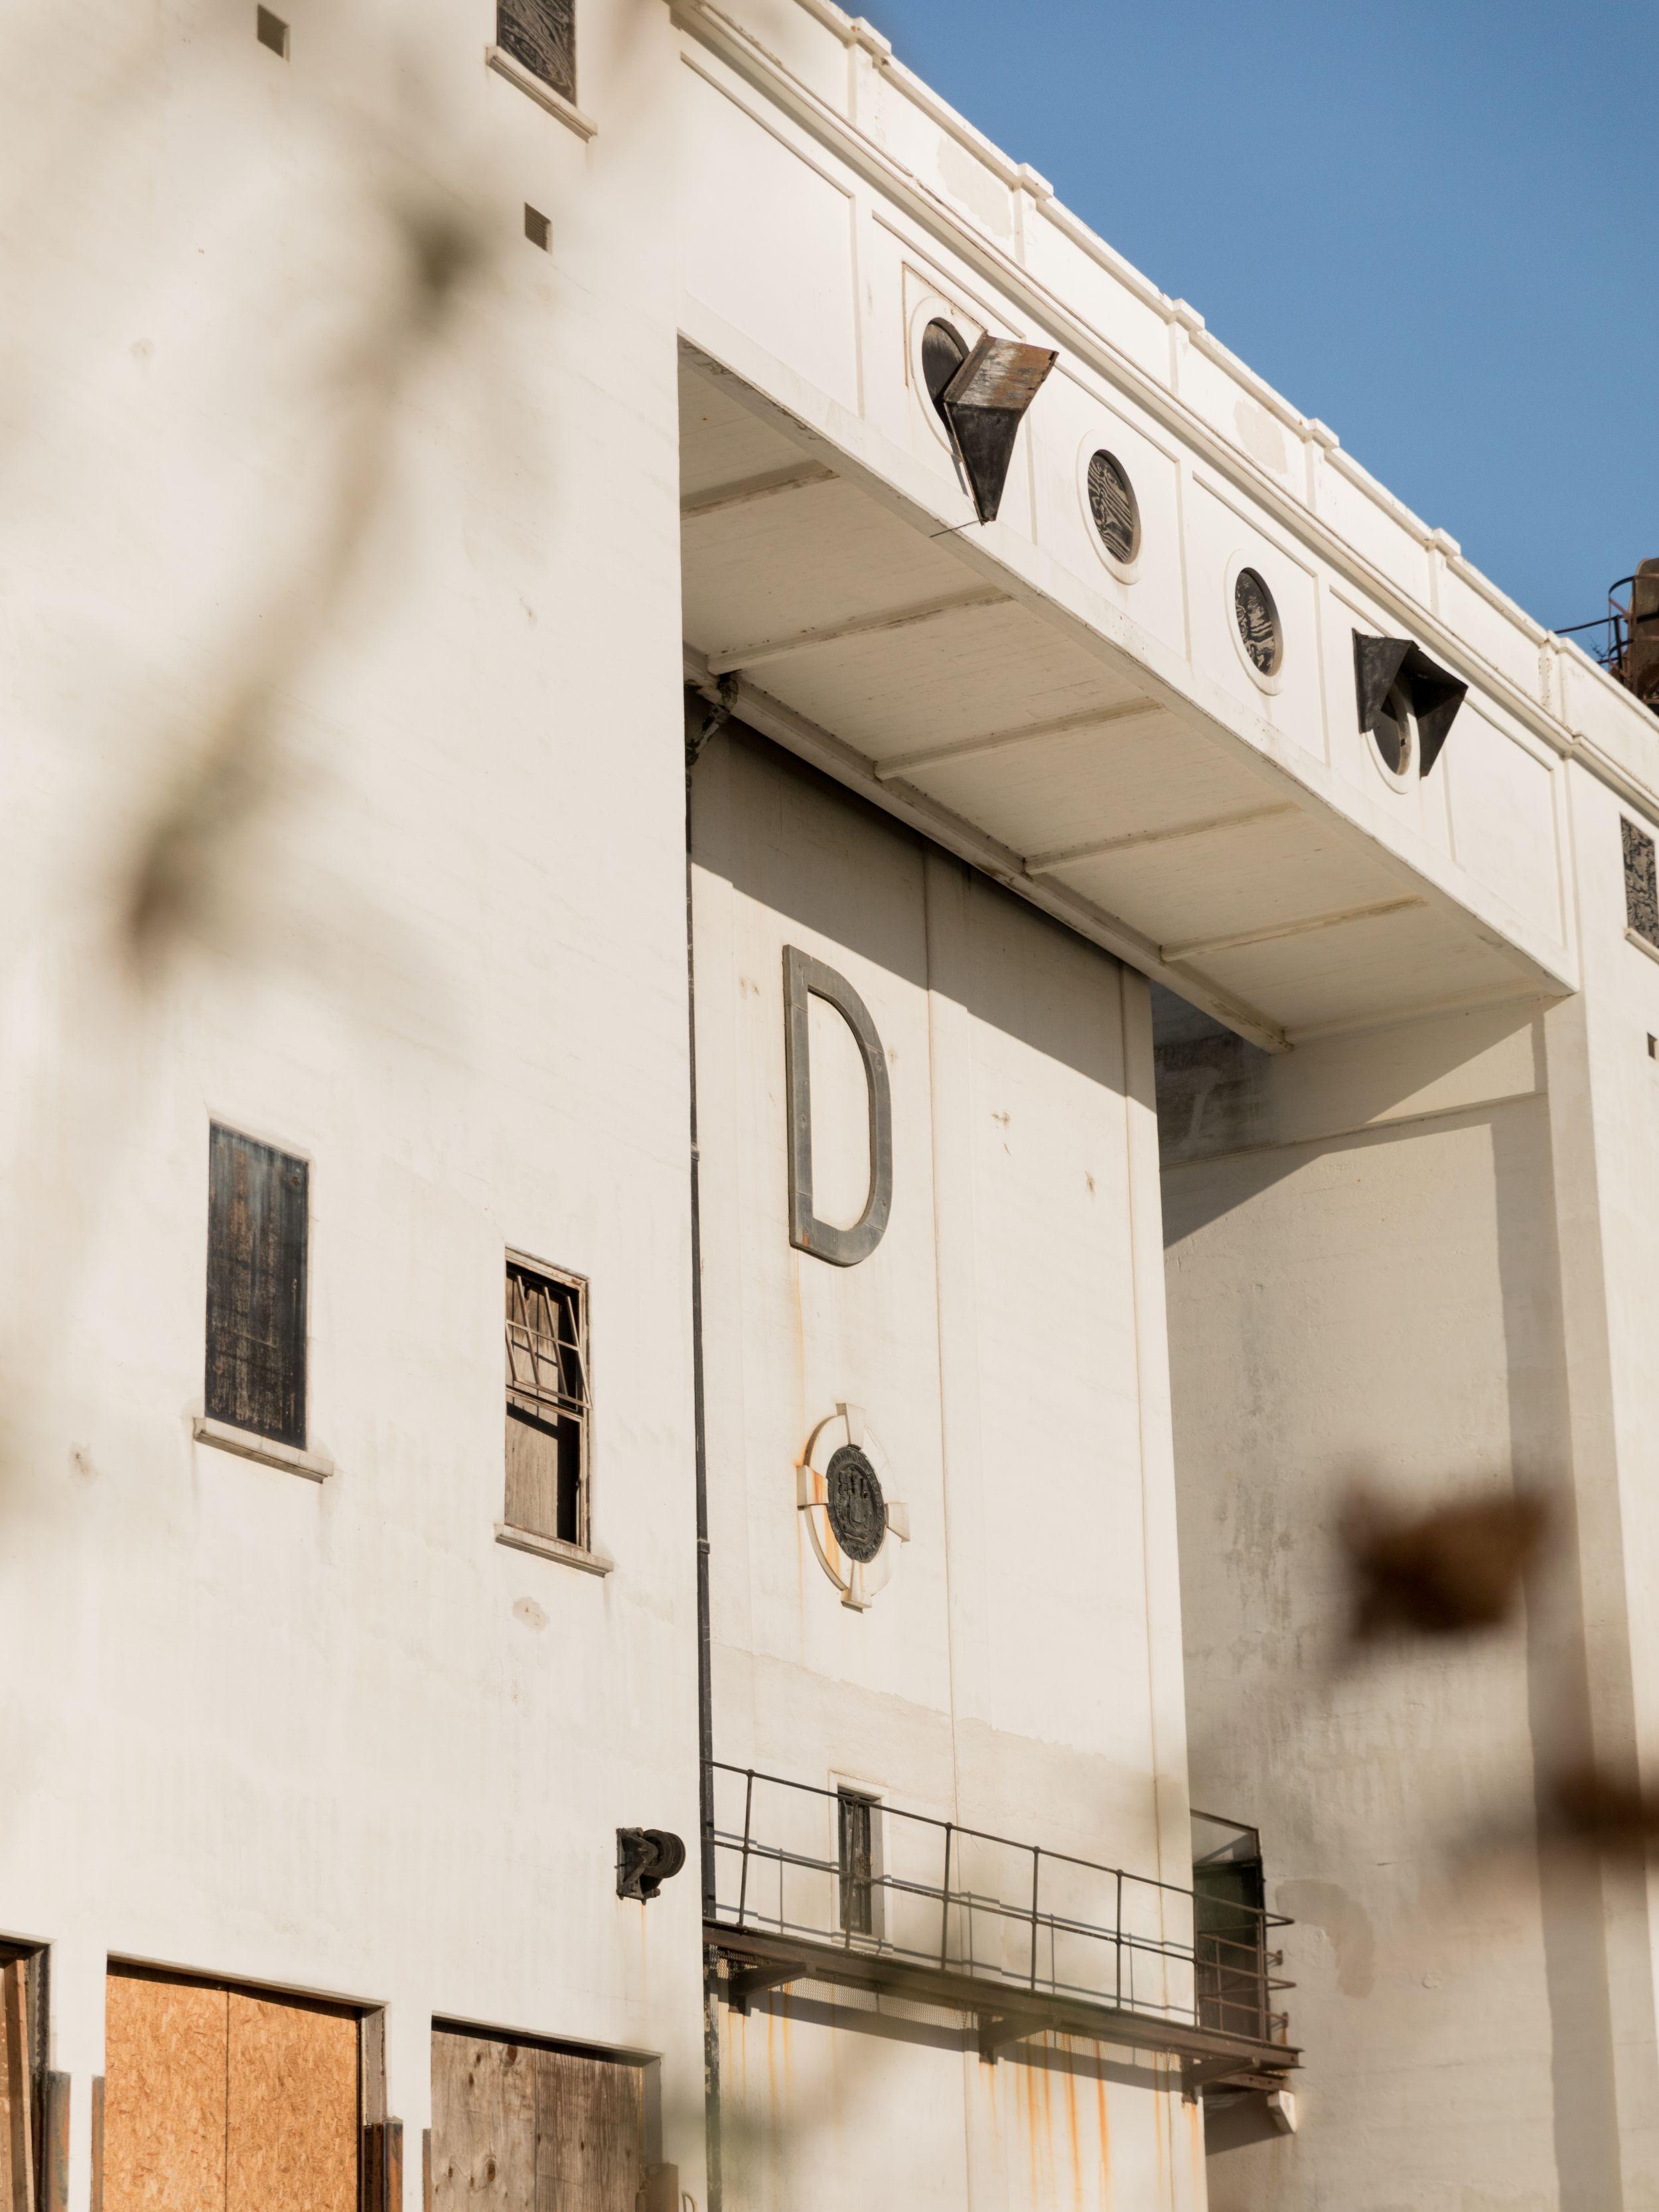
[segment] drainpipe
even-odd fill
[[[687,999],[689,1042],[690,1250],[696,1522],[700,1851],[702,1902],[704,1919],[713,1917],[715,1897],[709,1551],[701,1264],[700,1164],[698,1137],[691,836],[692,778],[696,761],[708,740],[729,717],[737,681],[730,676],[720,680],[719,703],[708,707],[692,693],[686,696],[685,765],[686,825],[685,847]],[[704,2078],[708,2212],[721,2212],[723,2196],[720,2154],[719,1992],[714,1954],[704,1950]]]

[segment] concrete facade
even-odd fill
[[[108,1960],[332,2000],[380,2020],[408,2212],[421,2203],[434,2020],[613,2057],[648,2077],[647,2156],[702,2212],[799,2212],[902,2198],[931,2206],[1595,2208],[1659,2204],[1653,1948],[1644,1881],[1541,1859],[1515,1812],[1583,1735],[1614,1765],[1654,1740],[1648,1492],[1659,969],[1627,927],[1620,822],[1659,819],[1659,723],[1571,647],[1544,632],[1282,399],[827,0],[577,0],[574,102],[503,58],[493,7],[243,9],[94,7],[72,65],[46,16],[8,24],[0,96],[11,343],[0,393],[0,611],[9,711],[0,884],[6,1030],[0,1599],[0,1939],[46,1958],[46,2062],[70,2099],[58,2203],[90,2212]],[[1176,2049],[1035,2032],[983,2057],[985,2009],[798,1977],[738,2004],[705,1921],[728,1917],[734,1777],[826,1795],[772,1832],[831,1903],[837,1791],[877,1804],[892,1924],[908,1910],[902,1836],[977,1829],[1141,1884],[1139,2010],[1192,2008],[1189,1804],[1260,1826],[1304,2064],[1299,2132],[1245,2142],[1261,2111],[1187,2097]],[[1516,1644],[1352,1679],[1327,1674],[1340,1597],[1320,1537],[1358,1461],[1405,1495],[1450,1478],[1552,1484],[1574,1542]],[[308,1164],[309,1473],[199,1439],[211,1123]],[[875,1250],[845,1269],[790,1243],[787,948],[844,976],[873,1020],[892,1100],[892,1214]],[[590,1296],[589,1539],[539,1554],[503,1541],[501,1262],[509,1251],[584,1279]],[[974,513],[921,365],[928,323],[1055,348],[994,523]],[[1354,634],[1408,638],[1469,691],[1432,774],[1390,776],[1355,715]],[[848,1606],[815,1547],[813,1437],[878,1438],[889,1518],[871,1603]],[[817,1209],[845,1229],[870,1182],[869,1094],[844,1022],[811,1002]],[[616,1895],[617,1829],[676,1832],[690,1862],[648,1905]],[[1133,485],[1139,538],[1121,558],[1091,520],[1089,465],[1105,451]],[[946,1874],[941,1972],[1005,1881],[988,1861]],[[1455,1886],[1434,1854],[1481,1820],[1508,1821],[1501,1883]],[[1277,606],[1276,665],[1253,662],[1235,616],[1245,571]],[[713,1895],[698,1879],[703,1741],[717,1759]]]

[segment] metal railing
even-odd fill
[[[1609,590],[1607,612],[1587,622],[1563,628],[1556,635],[1583,638],[1586,649],[1610,675],[1652,704],[1659,698],[1659,686],[1655,684],[1650,650],[1634,656],[1631,648],[1637,641],[1651,639],[1659,619],[1659,579],[1650,571],[1620,579]]]
[[[1212,2029],[1256,2044],[1285,2044],[1288,2017],[1272,2005],[1284,1984],[1269,1973],[1281,1954],[1270,1945],[1271,1931],[1291,1924],[1280,1916],[1230,1902],[1226,1926],[1196,1929],[1194,1891],[1107,1865],[882,1803],[872,1814],[870,1852],[851,1870],[842,1861],[842,1792],[713,1761],[714,1893],[712,1918],[718,1925],[842,1949],[1065,2002],[1103,2007]]]

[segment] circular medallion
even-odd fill
[[[1133,561],[1139,549],[1140,528],[1138,504],[1129,480],[1115,457],[1103,449],[1092,454],[1087,468],[1087,495],[1090,513],[1103,544],[1114,558],[1127,565]]]
[[[830,1457],[826,1472],[826,1507],[830,1529],[842,1552],[850,1559],[865,1565],[873,1561],[881,1549],[887,1528],[886,1507],[881,1483],[871,1460],[860,1447],[848,1443],[839,1447]]]
[[[1240,569],[1234,587],[1235,616],[1244,653],[1261,676],[1270,677],[1277,672],[1282,655],[1282,635],[1276,606],[1266,582],[1255,570],[1247,568]]]

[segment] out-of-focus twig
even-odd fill
[[[1457,1499],[1419,1515],[1401,1515],[1368,1492],[1357,1492],[1349,1501],[1341,1531],[1352,1586],[1352,1637],[1359,1645],[1391,1632],[1439,1637],[1464,1635],[1502,1625],[1514,1610],[1528,1569],[1537,1557],[1550,1522],[1544,1500],[1534,1495]]]
[[[1615,1774],[1588,1762],[1570,1767],[1556,1778],[1547,1797],[1546,1832],[1555,1839],[1612,1857],[1643,1860],[1659,1850],[1659,1799],[1645,1793],[1636,1777]]]
[[[389,482],[399,398],[452,315],[465,281],[483,257],[483,240],[472,227],[452,210],[403,203],[386,209],[400,251],[400,279],[346,372],[344,393],[361,434],[347,445],[312,557],[276,587],[275,603],[207,734],[164,791],[135,843],[117,905],[118,939],[132,970],[152,974],[170,948],[186,935],[211,940],[222,935],[240,859],[234,841],[270,803],[276,793],[274,712],[280,687],[291,681],[347,580],[384,501]]]

